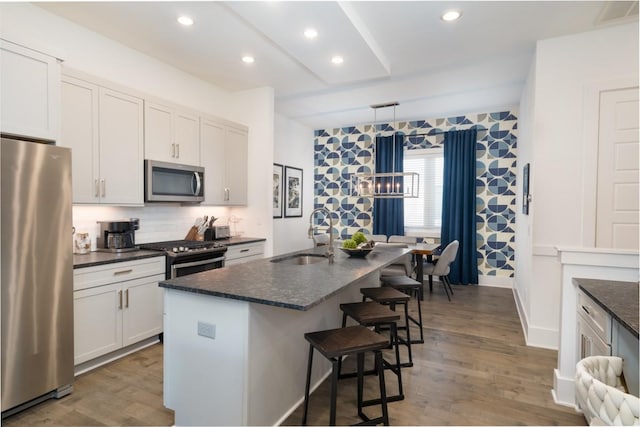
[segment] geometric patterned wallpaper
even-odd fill
[[[514,277],[515,221],[516,207],[517,112],[505,111],[412,121],[398,121],[396,130],[391,123],[368,124],[349,127],[316,130],[314,141],[314,208],[326,206],[331,212],[334,225],[334,233],[344,240],[359,230],[367,235],[371,234],[373,199],[369,197],[354,197],[350,195],[350,176],[354,173],[375,171],[374,141],[377,134],[390,135],[389,131],[396,131],[404,135],[405,150],[428,148],[441,145],[446,131],[474,128],[478,129],[478,140],[476,146],[476,218],[478,271],[480,275]],[[328,222],[318,214],[314,219],[319,227],[328,227]]]

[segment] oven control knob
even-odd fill
[[[178,252],[178,248],[176,247],[175,246],[172,250],[172,252],[177,253]]]
[[[186,248],[184,247],[179,247],[179,252],[185,252],[186,250]]]

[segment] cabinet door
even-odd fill
[[[171,108],[147,101],[145,101],[145,108],[144,127],[145,131],[144,142],[144,157],[147,159],[170,162],[175,162],[176,158],[176,148],[173,139],[174,130],[173,127],[172,112]]]
[[[2,111],[0,122],[0,130],[5,133],[55,140],[59,139],[60,66],[55,58],[3,40],[0,43],[0,63],[2,67],[0,74],[0,111]]]
[[[124,282],[123,284],[124,300],[124,308],[122,312],[123,318],[123,346],[129,345],[158,334],[162,332],[163,322],[163,290],[158,286],[158,282],[165,279],[165,275],[157,275],[146,278]]]
[[[143,103],[142,99],[104,88],[100,88],[100,109],[99,132],[100,154],[100,197],[102,203],[115,204],[143,204]]]
[[[205,119],[201,119],[200,126],[200,134],[201,164],[205,169],[205,200],[203,204],[214,205],[218,205],[225,204],[225,167],[225,129],[224,125]]]
[[[226,134],[225,152],[226,164],[226,175],[225,179],[227,190],[226,200],[227,204],[236,205],[247,205],[248,159],[248,132],[232,128],[228,128]]]
[[[98,183],[99,179],[98,115],[98,107],[99,91],[97,85],[67,76],[63,76],[62,80],[61,101],[61,138],[59,144],[72,149],[73,203],[99,203]]]
[[[198,117],[182,112],[177,111],[174,117],[174,140],[176,152],[176,162],[189,165],[199,165],[199,122]]]
[[[120,284],[113,284],[74,292],[74,364],[76,365],[116,350],[122,347],[122,329],[121,288]]]

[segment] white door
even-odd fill
[[[176,112],[174,128],[175,133],[176,155],[176,162],[189,165],[199,165],[199,124],[198,117],[196,116],[181,112]]]
[[[87,289],[74,292],[74,364],[76,365],[122,348],[122,292],[120,283]]]
[[[99,146],[98,125],[99,109],[98,105],[99,93],[98,86],[69,76],[63,76],[62,82],[61,125],[61,136],[60,145],[72,148],[73,203],[99,203]]]
[[[128,281],[123,283],[124,292],[123,313],[123,346],[129,345],[158,334],[162,332],[163,326],[163,289],[158,286],[158,282],[165,279],[164,274]]]
[[[143,103],[142,99],[100,87],[100,119],[99,123],[100,145],[100,195],[102,203],[113,204],[143,204]]]
[[[639,249],[639,145],[638,134],[639,128],[638,87],[627,89],[605,91],[600,94],[600,106],[597,183],[596,246],[601,247],[624,249]]]
[[[200,157],[200,163],[205,169],[205,204],[212,205],[222,204],[226,203],[225,198],[225,172],[226,168],[225,145],[225,128],[223,125],[207,119],[202,119],[200,125],[201,150]]]

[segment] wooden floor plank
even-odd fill
[[[391,425],[585,425],[584,418],[573,410],[554,404],[551,395],[553,371],[557,363],[557,351],[526,347],[511,290],[495,288],[454,286],[454,297],[449,303],[441,286],[435,285],[433,294],[426,293],[423,306],[425,344],[413,345],[414,367],[402,370],[406,399],[389,405]],[[2,421],[4,426],[47,425],[72,426],[169,426],[174,424],[174,414],[162,405],[162,345],[156,345],[77,377],[74,386],[74,393],[60,400],[51,400]],[[355,379],[340,381],[337,424],[344,425],[360,422],[355,413]],[[327,425],[329,417],[329,384],[327,380],[312,394],[308,423],[312,425]],[[377,383],[375,378],[368,376],[365,380],[365,397],[376,397]],[[286,421],[284,425],[300,425],[302,409],[297,408]],[[390,394],[398,390],[395,376],[388,370],[385,375]],[[365,412],[373,418],[380,414],[379,407],[369,407]],[[354,368],[353,357],[343,365],[346,370]],[[417,337],[420,331],[412,326],[412,337]],[[392,352],[386,351],[386,357],[392,360]],[[417,316],[416,309],[412,304],[411,311]],[[406,349],[401,352],[406,359]]]

